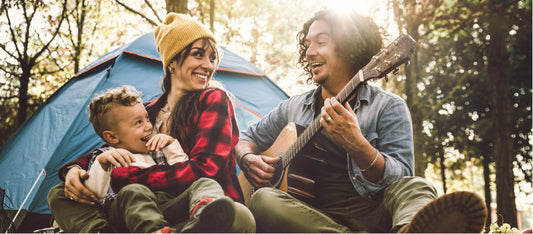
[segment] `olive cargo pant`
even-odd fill
[[[54,217],[62,230],[69,233],[123,232],[140,232],[149,233],[167,226],[171,226],[178,232],[188,219],[190,213],[196,204],[204,198],[209,197],[216,199],[224,196],[224,192],[218,183],[212,179],[202,178],[195,182],[181,194],[176,197],[164,192],[153,192],[143,185],[133,184],[127,186],[120,190],[115,200],[105,209],[92,205],[85,205],[66,198],[64,194],[64,182],[51,189],[48,195],[48,203]],[[249,210],[240,203],[235,202],[236,210],[236,218],[232,228],[237,232],[255,232],[255,223]]]
[[[381,197],[371,201],[363,199],[356,194],[348,201],[335,201],[336,205],[320,210],[291,196],[286,193],[274,188],[262,188],[255,192],[250,201],[249,208],[255,218],[258,232],[294,232],[305,233],[328,232],[340,232],[345,233],[362,231],[373,232],[395,232],[402,226],[410,222],[417,211],[437,197],[437,193],[434,187],[426,180],[420,177],[405,177],[387,187]]]

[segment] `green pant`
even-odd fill
[[[166,226],[171,226],[176,230],[180,230],[187,220],[195,205],[204,198],[209,197],[216,199],[224,196],[223,190],[216,181],[206,178],[201,178],[193,183],[189,188],[176,197],[164,192],[152,192],[145,185],[133,184],[126,186],[117,194],[117,198],[105,209],[96,206],[83,204],[70,200],[64,196],[64,184],[60,184],[52,188],[48,195],[49,206],[54,217],[62,230],[66,232],[82,232],[86,233],[105,232],[152,232]],[[255,232],[255,223],[253,217],[247,208],[236,202],[236,216],[232,229],[236,232]]]
[[[319,209],[297,199],[282,191],[272,188],[261,188],[254,193],[250,201],[249,208],[255,218],[258,232],[296,232],[305,233],[328,232],[359,232],[363,231],[372,232],[393,232],[409,222],[418,210],[438,196],[434,187],[425,179],[418,177],[406,177],[388,186],[376,200],[370,201],[366,200],[354,193],[355,198],[349,202],[335,201],[337,205]]]

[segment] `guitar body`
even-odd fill
[[[295,123],[288,123],[284,128],[270,148],[259,154],[271,157],[277,157],[282,154],[296,141],[297,137],[297,129]],[[248,203],[252,194],[255,189],[253,185],[249,182],[242,171],[241,171],[238,177],[239,182],[244,195],[245,205],[248,205]],[[283,191],[287,192],[288,188],[287,183],[287,168],[283,172],[282,182],[280,184],[279,189]]]

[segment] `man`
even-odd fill
[[[455,192],[438,198],[435,188],[423,178],[413,177],[414,161],[412,127],[409,110],[402,98],[365,83],[359,86],[354,97],[344,104],[334,98],[352,78],[382,48],[382,40],[379,28],[372,20],[352,12],[348,14],[340,14],[331,10],[321,10],[306,22],[298,34],[299,44],[299,62],[310,79],[319,86],[315,89],[293,97],[283,102],[267,116],[244,131],[236,148],[237,161],[245,176],[255,188],[264,187],[254,192],[248,205],[254,215],[258,232],[354,232],[358,231],[379,232],[481,232],[487,214],[483,200],[472,192]],[[321,144],[317,148],[314,163],[299,168],[312,168],[307,174],[313,176],[313,194],[309,197],[300,197],[266,186],[274,176],[274,164],[280,158],[260,154],[272,145],[284,127],[290,122],[307,127],[314,118],[319,118],[322,129],[318,134]],[[290,168],[299,166],[297,160],[305,156],[296,156]]]

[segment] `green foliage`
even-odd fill
[[[493,223],[489,226],[489,229],[488,233],[521,233],[521,231],[517,228],[515,227],[511,228],[511,225],[507,223],[503,223],[500,227],[497,223]]]
[[[408,10],[407,5],[415,1],[391,1],[402,6],[395,9],[395,14],[402,16],[399,20],[404,22],[408,21],[421,23],[418,27],[420,45],[417,53],[419,57],[417,82],[418,102],[410,107],[412,112],[423,113],[424,137],[416,140],[424,142],[424,154],[428,161],[438,168],[441,160],[445,160],[446,176],[448,180],[464,180],[463,173],[454,173],[454,171],[466,170],[467,162],[472,161],[481,166],[481,159],[486,156],[494,163],[493,147],[492,108],[492,96],[489,77],[487,73],[487,50],[490,40],[488,33],[488,18],[491,17],[487,8],[488,1],[467,1],[446,0],[417,2],[422,10],[419,14],[405,15]],[[512,114],[514,126],[512,135],[516,158],[515,167],[521,171],[516,176],[517,181],[531,181],[531,77],[531,1],[514,1],[505,8],[510,16],[509,22],[513,28],[507,36],[508,51],[511,56],[511,98],[514,109]],[[433,9],[434,14],[427,13],[424,9]],[[402,85],[400,80],[398,87]]]

